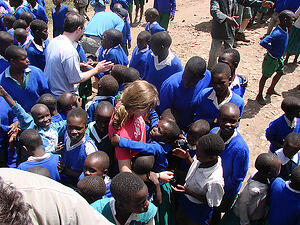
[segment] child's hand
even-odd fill
[[[17,139],[17,137],[19,130],[18,128],[15,130],[11,133],[10,132],[9,141],[9,148],[7,149],[12,150],[16,149],[15,148],[15,146]]]
[[[9,131],[7,133],[9,136],[15,132],[17,132],[18,133],[20,125],[19,121],[15,121],[15,122],[11,124],[8,128],[9,128]]]
[[[113,134],[113,137],[111,138],[111,142],[114,147],[117,147],[119,144],[120,140],[120,136],[116,134]]]
[[[175,187],[171,185],[171,188],[176,192],[184,194],[186,193],[187,188],[183,186],[178,184],[176,187]]]
[[[241,84],[242,87],[247,87],[248,85],[248,77],[243,75],[238,75],[242,78],[243,82]]]
[[[64,163],[65,162],[59,161],[57,165],[58,171],[60,173],[62,173],[66,167]]]
[[[173,155],[179,158],[183,159],[187,159],[190,155],[189,156],[189,152],[188,150],[184,150],[180,148],[176,148],[172,150],[172,155]]]
[[[263,0],[262,3],[262,5],[260,6],[265,7],[272,8],[274,5],[275,4],[271,1]]]
[[[82,62],[81,64],[80,62],[80,70],[83,72],[85,72],[91,69],[91,67],[89,63]]]
[[[56,144],[55,151],[57,154],[63,154],[64,150],[63,152],[64,148],[64,146],[65,146],[62,142],[59,142],[57,146]]]
[[[97,66],[96,64],[95,68],[98,72],[96,73],[100,73],[105,72],[110,70],[114,64],[110,61],[106,62],[106,60],[104,60],[102,61],[97,63]]]
[[[155,184],[155,185],[159,184],[159,180],[158,179],[157,174],[151,171],[149,172],[151,173],[147,174],[147,176],[148,180]]]
[[[174,173],[170,171],[164,171],[159,173],[159,178],[158,176],[159,181],[163,183],[167,183],[171,181],[174,177]]]

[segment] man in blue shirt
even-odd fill
[[[93,54],[95,55],[101,44],[101,38],[103,34],[106,30],[112,29],[116,29],[122,32],[124,25],[124,21],[116,14],[112,12],[99,12],[93,16],[87,25],[84,32],[84,35],[82,39],[82,46],[86,54],[87,53]]]
[[[281,95],[274,90],[274,89],[279,80],[283,74],[283,70],[284,66],[282,57],[286,50],[288,42],[288,28],[292,26],[295,15],[292,11],[284,10],[279,15],[280,23],[269,36],[265,37],[259,44],[268,51],[263,61],[262,68],[262,76],[259,82],[259,90],[258,94],[256,98],[259,104],[264,105],[267,103],[263,97],[263,90],[267,79],[270,78],[276,71],[276,75],[273,78],[270,86],[267,91],[267,95]]]

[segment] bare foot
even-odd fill
[[[265,99],[261,96],[257,96],[256,99],[257,102],[261,105],[266,105],[266,103]]]
[[[266,93],[268,95],[274,95],[281,96],[281,94],[280,94],[274,90],[272,90],[268,89]]]

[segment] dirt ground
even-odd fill
[[[270,122],[283,114],[280,105],[284,97],[292,95],[300,98],[300,91],[296,89],[300,82],[300,68],[289,64],[285,68],[285,74],[279,82],[276,88],[277,92],[281,93],[281,96],[272,96],[268,100],[268,104],[264,106],[259,105],[255,100],[258,89],[258,83],[261,76],[261,67],[263,58],[266,51],[259,45],[260,39],[265,33],[267,28],[267,24],[259,25],[255,24],[252,29],[247,29],[246,34],[251,41],[250,43],[240,45],[237,49],[241,55],[241,61],[237,71],[240,74],[248,76],[249,82],[244,98],[245,102],[245,109],[240,124],[239,131],[249,146],[250,152],[250,162],[248,176],[254,171],[254,163],[256,158],[260,153],[268,151],[269,145],[265,137],[265,130]],[[169,24],[169,32],[173,41],[171,49],[179,58],[184,66],[189,58],[196,55],[202,57],[207,61],[211,42],[210,30],[212,18],[209,11],[209,0],[177,0],[177,9],[174,20]],[[132,37],[132,48],[128,51],[131,53],[136,43],[136,38],[139,32],[143,30],[146,24],[144,18],[141,24],[131,29]],[[149,8],[153,6],[153,1],[149,0],[145,8]],[[89,6],[89,15],[93,16],[93,10]],[[51,33],[52,25],[49,25],[49,30]],[[267,88],[270,84],[270,80],[266,84]],[[290,60],[292,62],[293,56]]]

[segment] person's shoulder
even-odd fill
[[[44,72],[39,68],[35,66],[31,65],[29,65],[28,68],[30,69],[30,73],[28,74],[33,74],[39,76],[44,76]]]
[[[286,186],[286,182],[280,177],[278,177],[272,182],[271,187],[271,192],[275,191],[279,191],[284,189]]]
[[[103,198],[105,199],[100,199],[91,204],[91,205],[94,209],[100,213],[102,213],[102,211],[103,211],[105,207],[110,207],[110,202],[112,198]]]
[[[238,145],[240,149],[242,149],[247,152],[249,152],[249,149],[247,144],[243,137],[241,135],[239,131],[238,130],[236,131],[237,133],[236,137],[233,138],[233,141],[234,139],[237,145]]]
[[[244,99],[240,96],[237,94],[233,92],[232,93],[232,97],[230,101],[230,102],[234,103],[238,106],[241,107],[239,106],[244,105]]]
[[[284,117],[284,114],[274,120],[270,122],[269,127],[272,126],[274,127],[275,126],[281,125],[285,123],[286,123],[286,121]]]
[[[165,85],[172,86],[177,85],[181,82],[182,78],[183,71],[179,71],[181,72],[178,72],[172,75],[163,82]]]

